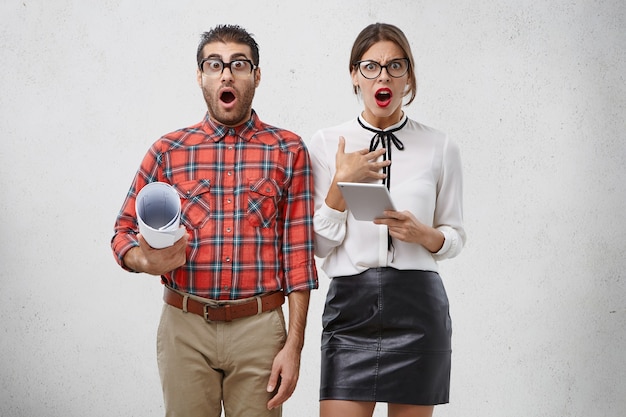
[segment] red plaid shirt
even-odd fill
[[[201,123],[166,135],[154,143],[144,158],[116,221],[111,246],[118,262],[124,267],[123,258],[127,251],[138,244],[135,202],[137,194],[148,182],[161,181],[173,185],[180,195],[182,208],[181,221],[189,233],[186,264],[162,276],[163,283],[185,292],[214,299],[238,299],[276,290],[290,291],[316,289],[318,281],[313,254],[313,183],[308,153],[302,139],[293,133],[262,123],[253,110],[251,119],[240,127],[232,128],[214,124],[207,115]]]

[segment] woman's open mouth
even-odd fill
[[[389,105],[391,101],[392,97],[392,93],[390,89],[386,88],[382,88],[382,89],[377,90],[375,94],[375,98],[377,105],[381,107],[385,107]]]

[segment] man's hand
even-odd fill
[[[270,410],[283,404],[288,399],[289,399],[295,390],[299,376],[301,349],[290,348],[286,345],[277,355],[274,360],[270,377],[267,388],[267,392],[276,392],[266,406]]]
[[[279,352],[274,359],[270,376],[267,387],[267,392],[276,392],[270,400],[267,405],[267,409],[273,409],[283,404],[294,393],[299,376],[301,353],[304,343],[304,335],[308,310],[310,295],[310,290],[292,291],[288,296],[289,310],[289,323],[287,337],[284,347]]]
[[[186,232],[173,246],[160,249],[155,249],[149,246],[141,234],[138,235],[139,246],[128,251],[124,257],[124,264],[129,268],[137,272],[142,272],[159,276],[178,268],[186,263],[186,249],[188,237]]]

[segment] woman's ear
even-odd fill
[[[358,72],[354,70],[351,73],[352,83],[355,89],[357,89],[359,88],[358,79]]]

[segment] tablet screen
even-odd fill
[[[395,210],[395,208],[389,192],[384,184],[376,183],[359,183],[339,182],[338,185],[349,209],[355,219],[369,221],[383,217],[384,210]]]

